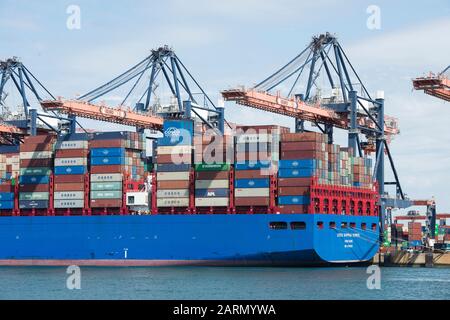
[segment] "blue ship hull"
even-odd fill
[[[255,214],[235,215],[215,214],[211,215],[80,216],[70,216],[0,217],[0,265],[92,265],[115,266],[186,265],[227,265],[294,266],[361,263],[371,260],[378,250],[378,231],[371,228],[379,222],[377,217],[348,216],[327,214]],[[274,223],[288,228],[269,228]],[[368,227],[363,231],[362,223]],[[335,229],[329,226],[335,224]]]

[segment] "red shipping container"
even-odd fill
[[[195,174],[196,179],[199,180],[225,180],[229,178],[229,171],[196,171]]]
[[[55,183],[83,183],[85,179],[85,176],[83,175],[55,175],[54,178]]]
[[[91,166],[91,168],[90,173],[94,174],[107,173],[121,173],[126,171],[126,167],[121,165],[101,165],[97,166]]]
[[[120,208],[122,205],[122,199],[91,199],[90,204],[92,208],[107,208],[105,207],[114,208]]]
[[[322,151],[322,143],[312,142],[306,141],[304,142],[281,142],[281,146],[280,150],[283,151],[294,151],[311,150],[315,150]]]
[[[175,161],[186,164],[190,164],[192,163],[192,159],[191,155],[181,155],[183,154],[178,155],[166,154],[162,154],[157,156],[157,164],[172,163]]]
[[[13,192],[14,190],[13,186],[10,184],[0,184],[0,192]]]
[[[280,154],[280,159],[287,160],[310,159],[315,159],[324,160],[325,158],[324,152],[313,150],[306,151],[281,151]]]
[[[19,187],[19,192],[48,192],[49,190],[49,184],[20,184]]]
[[[235,206],[268,206],[269,204],[270,199],[267,197],[236,197],[235,200]]]
[[[190,184],[191,183],[187,180],[175,180],[173,181],[157,181],[157,188],[160,189],[185,189],[189,188]]]
[[[90,150],[82,149],[64,149],[62,150],[56,150],[55,157],[58,158],[83,158],[88,157],[89,151]]]
[[[30,167],[52,167],[53,165],[53,159],[21,159],[20,162],[20,166],[21,168]]]
[[[35,144],[26,142],[26,143],[20,145],[20,152],[25,152],[44,151],[52,151],[53,149],[53,144],[51,143],[43,143]]]
[[[12,165],[6,165],[6,171],[8,172],[12,172]]]
[[[311,178],[279,178],[278,181],[278,186],[281,187],[297,187],[295,186],[302,187],[302,186],[305,187],[310,186],[312,182]]]
[[[84,191],[85,187],[84,183],[59,183],[54,186],[55,191]]]
[[[47,143],[51,143],[55,141],[56,137],[56,136],[49,134],[44,134],[46,135],[29,136],[25,137],[24,140],[24,144],[21,145],[21,147],[26,144],[37,144],[42,143],[46,144]]]
[[[314,132],[305,132],[303,133],[285,133],[281,135],[281,141],[284,142],[301,142],[305,141],[320,142],[326,142],[326,136],[323,134],[318,133]]]
[[[113,139],[109,140],[93,140],[89,142],[89,148],[102,148],[125,147],[125,140],[121,139]]]
[[[300,187],[296,186],[294,187],[279,187],[278,192],[279,195],[282,196],[299,196],[297,195],[305,196],[309,195],[310,191],[310,188],[308,187]]]
[[[250,179],[267,178],[270,176],[266,174],[263,173],[268,173],[264,171],[266,170],[237,170],[236,172],[235,170],[235,175],[236,179]]]
[[[309,206],[303,205],[285,205],[283,206],[279,206],[278,209],[279,209],[278,211],[282,214],[298,214],[307,213],[308,207]]]

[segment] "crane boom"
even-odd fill
[[[431,95],[446,101],[450,101],[450,79],[442,73],[438,75],[431,73],[427,76],[423,77],[420,77],[413,79],[413,85],[415,90],[423,90],[427,94]],[[449,68],[445,69],[448,70]]]
[[[158,129],[162,128],[163,122],[163,118],[154,115],[138,113],[127,109],[119,108],[114,108],[102,105],[98,105],[87,102],[76,100],[48,100],[41,102],[42,108],[49,111],[51,110],[70,115],[97,120],[137,127],[149,129]]]
[[[222,95],[226,101],[234,101],[238,104],[274,113],[323,124],[330,124],[343,129],[348,129],[349,125],[349,120],[347,114],[343,113],[340,114],[331,109],[324,107],[317,103],[311,104],[307,103],[295,98],[282,98],[278,92],[276,95],[254,89],[237,88],[222,91]],[[399,133],[397,122],[395,118],[389,116],[385,116],[385,126],[384,131],[387,136],[395,135]],[[358,118],[358,125],[363,128],[370,129],[375,129],[377,125],[370,119],[362,116]]]

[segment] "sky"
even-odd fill
[[[398,118],[401,132],[391,144],[391,149],[403,188],[410,198],[436,198],[439,213],[450,212],[450,125],[450,103],[440,100],[412,90],[411,79],[431,71],[439,72],[449,65],[450,2],[446,0],[406,1],[349,0],[345,1],[245,0],[209,1],[205,0],[133,1],[40,1],[0,0],[0,59],[16,56],[36,75],[55,96],[73,98],[101,85],[147,56],[151,50],[166,44],[171,46],[214,101],[218,99],[220,90],[240,85],[251,86],[265,78],[305,48],[314,35],[326,32],[335,34],[371,94],[382,89],[385,93],[385,113]],[[264,124],[275,123],[292,127],[294,120],[226,103],[226,118],[230,121],[248,124]],[[80,9],[80,29],[69,29],[66,22],[72,15],[66,11],[74,5]],[[373,4],[379,8],[379,28],[369,28],[367,22],[372,13],[367,11]],[[98,123],[83,120],[85,127],[98,129]],[[340,133],[338,143],[345,144],[345,135]],[[387,167],[387,179],[392,177]]]

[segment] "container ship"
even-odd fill
[[[223,100],[295,119],[295,130],[277,125],[238,125],[226,121],[223,106],[215,106],[172,49],[164,47],[153,50],[150,56],[112,80],[75,100],[43,99],[36,92],[42,82],[32,85],[31,80],[37,78],[17,60],[9,60],[0,64],[4,74],[22,73],[25,83],[16,88],[31,88],[45,114],[35,108],[29,108],[24,90],[20,92],[24,102],[26,121],[6,121],[0,125],[0,176],[0,265],[162,266],[167,265],[309,266],[358,264],[370,262],[379,249],[391,209],[416,204],[404,196],[387,143],[399,132],[395,118],[384,115],[384,99],[382,95],[373,100],[362,83],[358,93],[355,82],[360,80],[334,36],[326,34],[316,37],[303,52],[268,78],[251,88],[240,87],[222,91]],[[128,83],[135,81],[124,102],[146,77],[150,82],[133,109],[96,104],[94,100]],[[79,117],[136,127],[136,131],[91,132],[77,128]],[[170,104],[162,105],[155,93],[157,74],[163,75],[173,98]],[[320,70],[330,82],[331,96],[324,98],[312,93]],[[309,68],[305,93],[291,94],[307,64]],[[384,183],[384,155],[388,155],[396,182]],[[273,92],[281,82],[291,77],[296,80],[288,95]],[[346,147],[334,143],[334,128],[349,132]],[[396,185],[396,198],[388,197],[384,185]],[[324,52],[336,53],[337,69],[324,56]],[[58,128],[54,128],[48,120],[50,116],[59,120]],[[321,130],[307,130],[305,125],[308,121]],[[193,92],[201,92],[205,103],[200,103]]]
[[[378,234],[377,191],[370,179],[370,159],[350,156],[348,148],[325,143],[326,135],[315,133],[289,133],[289,129],[277,126],[236,127],[243,132],[236,135],[207,135],[195,131],[196,122],[192,120],[166,120],[163,125],[164,136],[155,141],[155,163],[144,161],[141,156],[145,149],[143,136],[133,132],[76,133],[64,135],[26,136],[17,153],[4,153],[1,157],[4,174],[19,177],[1,184],[0,265],[119,265],[124,266],[157,265],[312,265],[369,261],[378,250]]]

